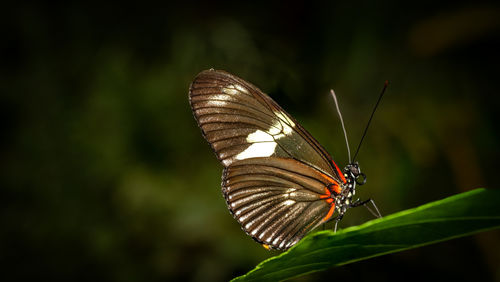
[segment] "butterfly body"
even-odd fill
[[[295,244],[312,229],[331,220],[342,218],[348,208],[362,204],[358,201],[353,201],[356,184],[365,184],[358,181],[360,176],[365,180],[365,176],[360,171],[358,163],[350,163],[342,172],[327,152],[300,124],[267,95],[253,85],[227,72],[210,69],[197,75],[190,87],[189,100],[195,118],[205,139],[209,142],[217,157],[224,167],[222,178],[222,192],[232,215],[240,224],[243,230],[255,240],[267,247],[275,249],[287,249]],[[332,216],[337,211],[337,217]]]

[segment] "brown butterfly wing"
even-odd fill
[[[332,160],[326,151],[303,127],[268,96],[256,87],[240,78],[226,72],[217,70],[207,70],[200,73],[191,84],[189,95],[190,103],[195,117],[202,131],[205,138],[211,145],[218,158],[225,167],[238,160],[237,156],[253,144],[264,143],[277,143],[276,149],[272,155],[280,157],[293,158],[297,159],[332,175],[339,179],[338,173],[332,166]],[[248,135],[255,132],[260,130],[252,141],[248,140]],[[240,155],[240,159],[244,159],[250,153]],[[262,148],[267,149],[264,144]]]
[[[329,182],[317,170],[293,159],[275,158],[252,158],[237,162],[224,170],[222,187],[229,209],[235,218],[241,225],[243,230],[257,241],[277,249],[286,249],[294,245],[309,231],[321,224],[329,212],[331,205],[320,198]]]

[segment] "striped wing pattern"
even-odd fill
[[[252,156],[251,151],[260,152],[262,157],[275,156],[300,160],[329,174],[334,174],[338,180],[337,172],[332,166],[330,156],[320,144],[272,99],[256,87],[240,78],[226,72],[217,70],[207,70],[200,73],[191,84],[189,98],[194,115],[205,137],[212,147],[218,158],[226,168],[235,161]]]
[[[286,249],[298,242],[306,233],[321,223],[334,206],[321,198],[329,184],[338,184],[342,176],[326,151],[318,142],[273,100],[253,85],[224,71],[207,70],[200,73],[190,86],[189,97],[192,110],[204,137],[209,143],[224,167],[222,188],[230,211],[245,231],[257,241],[277,249]]]
[[[320,195],[324,193],[327,182],[317,170],[292,159],[274,158],[251,158],[236,163],[224,170],[223,179],[223,192],[230,210],[234,217],[241,225],[243,230],[257,241],[277,249],[286,249],[294,245],[309,231],[319,225],[329,212],[331,206],[325,201],[320,199]]]

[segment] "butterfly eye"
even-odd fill
[[[366,175],[364,173],[360,173],[356,176],[355,180],[358,185],[362,185],[366,183]]]

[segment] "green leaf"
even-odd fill
[[[500,227],[500,190],[476,189],[391,215],[370,221],[362,225],[348,228],[335,233],[331,230],[317,232],[306,237],[290,250],[261,262],[256,268],[244,275],[236,278],[232,281],[278,281],[326,269],[330,267],[342,265],[369,258],[431,244],[483,231]]]

